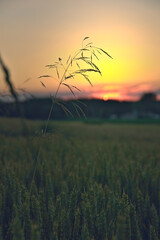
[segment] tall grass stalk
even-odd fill
[[[67,80],[71,79],[75,79],[79,74],[82,77],[92,86],[92,84],[90,78],[88,74],[92,72],[100,74],[102,77],[102,74],[99,68],[95,63],[95,59],[99,61],[99,55],[105,54],[107,57],[112,58],[106,51],[101,48],[94,46],[92,42],[86,43],[86,40],[90,39],[88,38],[90,37],[85,37],[82,41],[82,47],[73,54],[73,56],[70,55],[67,60],[65,64],[63,62],[61,58],[59,56],[58,62],[57,60],[54,64],[48,65],[46,65],[47,68],[56,70],[57,78],[55,78],[58,82],[59,83],[56,91],[54,96],[53,97],[51,96],[52,103],[48,116],[44,129],[42,129],[42,135],[46,134],[49,122],[50,121],[52,112],[53,112],[54,106],[56,103],[61,106],[61,107],[67,115],[68,114],[72,115],[68,108],[65,107],[57,98],[60,89],[62,85],[68,88],[72,95],[75,97],[75,93],[74,90],[82,91],[74,85],[68,84]],[[40,154],[41,144],[40,144],[38,148],[38,152],[36,158],[35,165],[32,178],[31,180],[30,193],[31,197],[33,181],[35,176]],[[78,105],[74,104],[73,105],[77,113],[79,113],[79,111],[84,115],[85,115],[83,111]],[[51,77],[50,75],[43,75],[38,78],[46,78]],[[42,86],[46,88],[44,82],[40,81],[42,85]],[[60,70],[61,66],[63,70],[61,76],[60,75]],[[81,66],[82,62],[85,66],[83,69]]]
[[[5,82],[7,86],[11,96],[12,96],[15,102],[18,113],[20,117],[21,127],[22,125],[22,131],[23,135],[27,135],[28,129],[26,124],[24,120],[24,116],[22,108],[21,108],[17,92],[15,87],[12,81],[11,82],[10,72],[8,68],[5,64],[0,55],[0,65],[4,74],[4,76]]]

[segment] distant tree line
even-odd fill
[[[58,120],[62,120],[82,117],[86,116],[88,118],[122,118],[126,116],[133,116],[133,112],[137,118],[149,117],[154,118],[160,118],[160,101],[156,101],[156,95],[152,93],[148,93],[143,95],[140,101],[136,102],[122,101],[122,102],[114,100],[110,100],[106,101],[97,99],[83,99],[76,101],[77,100],[60,101],[61,104],[55,104],[51,119]],[[43,120],[47,119],[48,115],[52,102],[50,98],[35,98],[33,99],[29,99],[19,103],[22,110],[24,117],[28,119],[39,119]],[[10,103],[6,102],[0,101],[0,116],[11,117],[20,117],[19,114],[20,114],[16,106],[15,102]]]

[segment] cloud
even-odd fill
[[[152,82],[143,82],[136,84],[98,84],[92,87],[84,88],[86,89],[81,89],[82,91],[80,92],[75,90],[75,94],[77,98],[102,98],[108,94],[109,98],[116,98],[122,100],[137,100],[145,93],[150,92],[154,92],[158,95],[160,95],[160,86],[159,81],[156,81]],[[64,91],[60,91],[58,97],[65,99],[74,98],[73,94],[69,91],[63,90]],[[38,94],[42,96],[42,92]]]

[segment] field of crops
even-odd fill
[[[25,137],[21,134],[21,121],[14,119],[0,119],[0,239],[15,240],[117,240],[160,240],[160,222],[159,218],[160,212],[160,124],[121,124],[93,122],[56,122],[50,123],[48,133],[42,137],[40,133],[44,123],[27,121],[28,131]],[[39,144],[41,149],[33,183],[32,179],[36,163],[36,158]]]

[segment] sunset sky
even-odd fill
[[[77,49],[81,48],[82,39],[89,35],[91,41],[97,46],[106,50],[114,59],[110,59],[103,55],[97,63],[102,73],[102,77],[96,74],[90,76],[93,86],[92,88],[84,79],[75,79],[73,84],[81,88],[81,93],[77,92],[79,97],[93,97],[105,99],[133,100],[137,100],[143,93],[151,91],[160,95],[160,0],[82,0],[80,1],[74,0],[0,0],[0,54],[6,64],[10,70],[12,80],[16,88],[22,88],[32,93],[47,94],[52,94],[56,91],[57,83],[53,78],[48,78],[42,79],[47,88],[43,87],[38,77],[45,74],[54,76],[55,72],[44,67],[45,65],[54,63],[60,56],[65,63],[69,55],[74,53]],[[3,74],[0,68],[0,91],[5,93],[6,89],[3,78]],[[60,92],[59,96],[66,97],[72,97],[67,88],[63,87]]]

